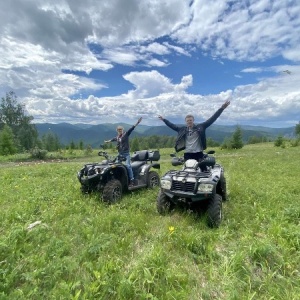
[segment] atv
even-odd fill
[[[226,180],[224,174],[224,170],[222,166],[216,163],[214,156],[211,155],[216,152],[212,150],[204,154],[204,158],[199,161],[192,159],[184,161],[183,157],[178,158],[175,154],[171,154],[172,158],[172,165],[175,166],[183,165],[182,170],[170,170],[161,178],[160,185],[161,187],[157,199],[157,209],[160,214],[164,215],[174,209],[176,205],[179,205],[192,210],[201,211],[206,211],[208,227],[219,227],[222,219],[222,201],[227,200],[226,185]]]
[[[160,169],[160,163],[156,162],[160,159],[160,154],[158,150],[151,151],[149,150],[135,151],[131,158],[131,165],[135,179],[133,187],[129,185],[130,181],[128,176],[128,172],[125,164],[123,162],[127,159],[119,155],[113,157],[104,151],[99,151],[98,155],[106,158],[102,162],[85,164],[81,170],[77,173],[77,177],[81,185],[81,191],[85,194],[95,191],[99,192],[100,196],[104,202],[111,204],[116,202],[122,198],[123,192],[130,191],[146,187],[153,188],[160,185],[160,179],[158,173],[152,170],[151,168]]]

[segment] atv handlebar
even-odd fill
[[[119,154],[116,156],[115,157],[109,156],[107,152],[103,151],[99,151],[98,154],[98,156],[104,156],[108,161],[113,163],[115,162],[119,162],[126,161],[126,157],[123,156]]]
[[[182,165],[185,163],[184,157],[177,157],[176,154],[173,153],[169,155],[172,157],[172,161],[171,162],[173,166],[177,166]],[[209,151],[206,153],[202,153],[204,154],[202,158],[197,162],[200,163],[206,158],[210,155],[215,153],[214,149]]]

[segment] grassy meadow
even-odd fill
[[[159,188],[152,190],[145,189],[127,193],[119,203],[109,206],[102,202],[97,194],[82,195],[76,175],[84,163],[102,160],[95,155],[85,158],[79,155],[67,160],[54,161],[18,162],[2,161],[0,171],[0,299],[138,299],[186,299],[190,300],[233,299],[300,299],[300,186],[299,182],[300,166],[300,147],[278,148],[271,144],[248,145],[239,150],[222,150],[216,148],[216,160],[224,166],[228,189],[229,201],[223,204],[223,221],[219,229],[208,228],[203,217],[199,217],[193,212],[176,210],[168,216],[160,216],[156,209],[156,198]],[[168,156],[172,149],[163,149],[160,176],[172,167]],[[28,226],[37,221],[42,222],[29,230]]]

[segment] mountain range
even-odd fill
[[[61,123],[57,124],[47,123],[38,123],[33,125],[35,125],[38,131],[40,137],[49,132],[56,134],[62,144],[67,145],[72,141],[76,143],[82,141],[85,145],[89,144],[93,147],[98,147],[105,140],[113,138],[116,134],[116,129],[117,125],[122,125],[127,131],[132,125],[124,124],[111,124],[107,123],[98,125]],[[281,135],[287,137],[295,137],[295,127],[281,128],[272,128],[259,126],[239,125],[242,130],[243,137],[243,141],[247,142],[250,136],[265,137],[272,140]],[[131,136],[132,137],[144,137],[154,135],[158,135],[175,136],[177,133],[165,125],[159,126],[149,126],[140,124],[140,125],[136,127]],[[210,138],[221,143],[226,137],[231,137],[237,126],[233,125],[233,126],[218,125],[212,124],[206,131],[207,138]]]

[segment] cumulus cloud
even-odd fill
[[[0,43],[0,91],[2,95],[9,90],[15,91],[21,101],[25,103],[28,111],[38,121],[99,122],[99,115],[103,121],[130,120],[133,115],[139,114],[144,115],[146,120],[153,123],[157,114],[164,114],[175,120],[180,119],[184,115],[192,112],[199,118],[206,118],[227,99],[233,99],[230,108],[219,121],[229,123],[267,119],[276,120],[298,121],[299,101],[300,96],[297,88],[299,80],[300,42],[300,2],[295,0],[287,1],[256,0],[248,1],[230,1],[218,0],[211,2],[200,0],[175,0],[171,1],[135,0],[128,1],[118,0],[103,1],[55,0],[12,0],[0,2],[0,26],[1,30]],[[260,73],[256,83],[242,85],[210,95],[200,95],[189,93],[189,89],[193,86],[193,76],[185,70],[178,70],[174,76],[160,70],[165,69],[181,57],[191,58],[198,53],[222,61],[245,61],[260,62],[270,58],[283,57],[291,62],[282,65],[245,67],[239,70],[240,74],[232,75],[241,80],[246,76]],[[100,81],[94,74],[100,71],[105,81],[105,74],[118,66],[124,67],[124,71],[119,73],[120,78],[133,87],[115,97],[97,96],[104,89],[110,89],[108,82]],[[85,96],[83,100],[78,95],[84,92]],[[269,72],[271,77],[266,77],[265,72]],[[283,73],[288,69],[292,74]]]

